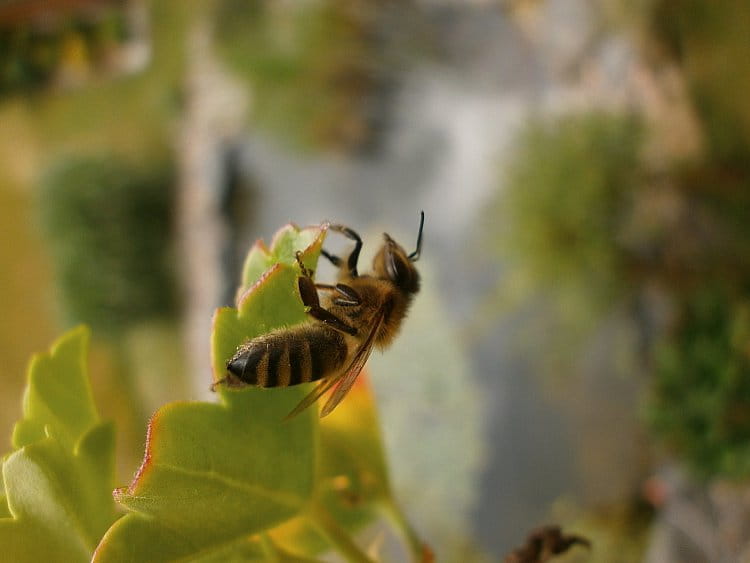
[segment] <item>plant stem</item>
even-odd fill
[[[397,534],[401,537],[412,557],[412,561],[419,562],[431,559],[431,553],[427,545],[423,543],[417,534],[411,526],[399,506],[395,503],[393,499],[389,496],[379,503],[378,506],[385,519],[390,522]]]
[[[339,525],[338,523],[319,502],[313,501],[310,507],[308,514],[310,521],[319,532],[332,544],[334,548],[344,556],[346,560],[356,563],[374,563],[372,559],[367,556],[353,540],[350,534]]]
[[[272,541],[266,532],[259,535],[260,539],[261,547],[264,553],[265,557],[267,561],[279,561],[278,553]]]

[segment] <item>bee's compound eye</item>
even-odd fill
[[[410,265],[404,262],[400,256],[394,252],[387,252],[386,268],[388,275],[395,284],[400,285],[409,280],[410,276]]]

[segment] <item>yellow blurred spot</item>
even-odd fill
[[[371,427],[377,423],[374,399],[366,368],[361,373],[356,382],[347,395],[331,414],[321,420],[322,425],[333,429],[352,428],[364,428]],[[325,404],[325,396],[319,403]]]
[[[351,486],[351,481],[348,476],[344,475],[340,475],[335,477],[331,480],[332,484],[332,488],[337,491],[341,491],[349,489]]]

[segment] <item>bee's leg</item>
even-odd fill
[[[301,298],[306,308],[306,312],[312,317],[342,332],[352,335],[357,335],[357,330],[346,323],[329,311],[325,309],[320,305],[316,287],[311,278],[303,276],[298,277],[298,286]]]
[[[315,307],[309,307],[307,313],[312,317],[341,332],[354,336],[356,336],[358,332],[355,328],[347,324],[332,313],[325,309],[319,306]]]
[[[340,283],[335,285],[320,283],[310,283],[306,281],[304,290],[310,292],[310,295],[303,295],[303,301],[306,306],[310,303],[314,303],[319,305],[317,294],[312,295],[311,284],[316,290],[329,291],[335,291],[344,298],[337,298],[338,304],[346,306],[349,305],[359,305],[361,301],[359,294],[350,286]],[[313,271],[309,269],[303,264],[300,251],[298,251],[295,256],[302,273],[302,277],[312,281]],[[299,285],[301,295],[303,290],[302,283],[300,279]],[[338,260],[341,260],[337,257],[332,257]]]
[[[211,384],[209,388],[211,392],[216,392],[218,387],[223,386],[230,388],[235,388],[244,387],[248,385],[233,374],[231,372],[227,372],[227,375],[223,378],[216,381]]]
[[[304,264],[302,260],[302,252],[298,250],[295,254],[296,261],[300,268],[302,276],[306,278],[312,279],[314,274],[314,270],[307,268]]]
[[[321,249],[321,254],[331,262],[335,267],[339,267],[341,266],[343,262],[341,258],[335,255],[328,253],[325,249]]]
[[[355,241],[355,247],[347,259],[347,267],[351,277],[358,277],[357,266],[358,260],[362,245],[362,241],[359,235],[351,229],[342,225],[330,225],[329,229],[339,232],[350,239]]]
[[[304,276],[300,276],[298,279],[298,288],[303,303],[305,307],[320,307],[319,298],[316,285],[311,278]]]

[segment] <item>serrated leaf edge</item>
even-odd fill
[[[270,253],[273,253],[276,246],[281,238],[290,230],[297,234],[310,230],[319,230],[323,236],[327,231],[331,222],[325,221],[317,225],[311,225],[304,227],[300,227],[293,222],[289,222],[278,229],[272,238],[270,246]],[[303,253],[307,251],[311,246],[313,246],[319,237],[316,237],[315,241],[303,250]],[[258,240],[263,243],[262,239]]]

